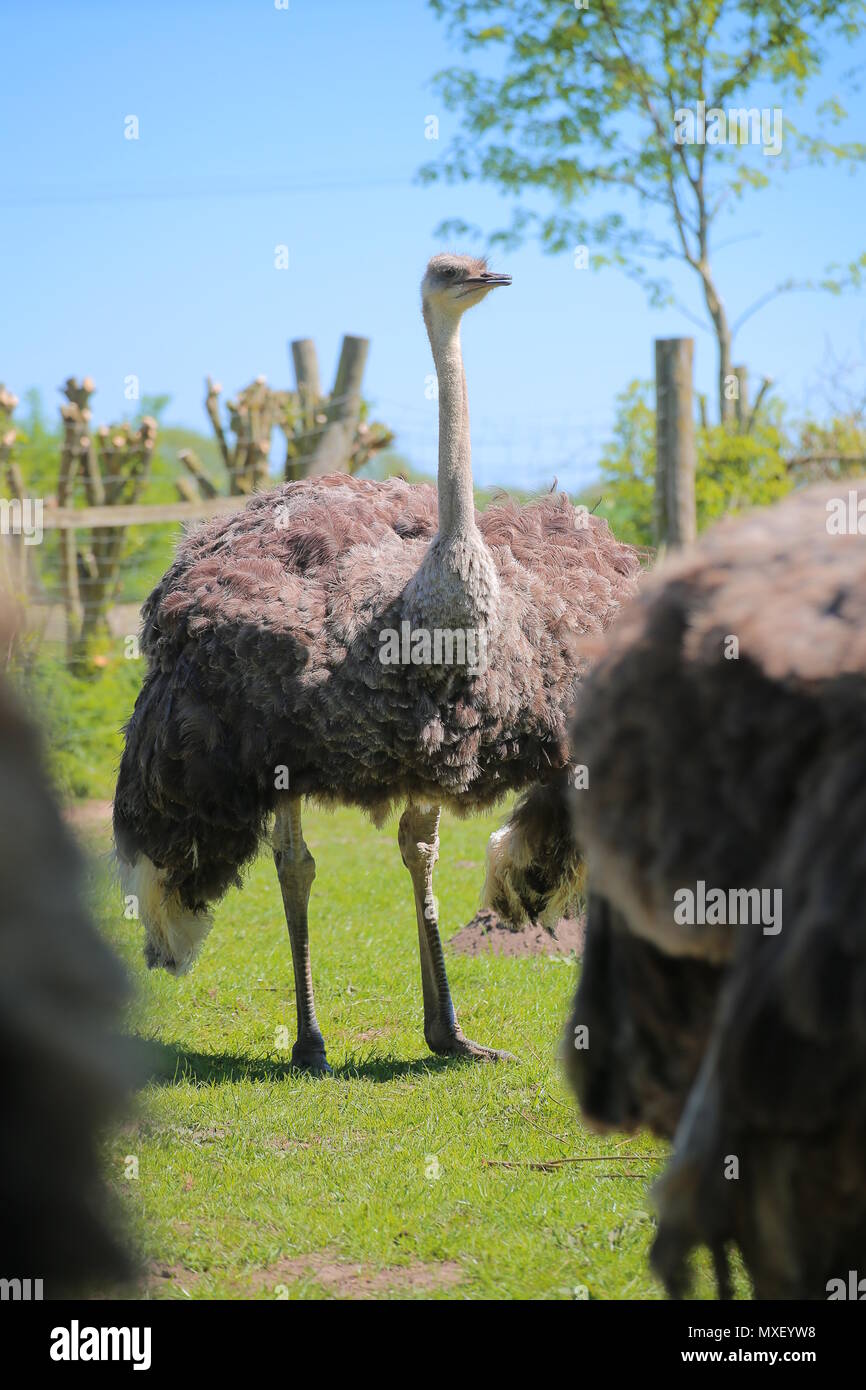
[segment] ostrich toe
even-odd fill
[[[518,1061],[516,1057],[507,1051],[483,1046],[465,1037],[460,1029],[449,1030],[443,1029],[439,1030],[433,1029],[425,1030],[425,1038],[429,1047],[436,1055],[462,1057],[480,1061]]]

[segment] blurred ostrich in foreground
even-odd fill
[[[722,1295],[729,1291],[725,1246],[738,1244],[758,1298],[827,1298],[831,1281],[863,1269],[866,1256],[866,741],[866,553],[861,536],[828,535],[826,487],[714,529],[696,548],[664,563],[616,623],[598,667],[582,686],[573,737],[573,755],[589,768],[589,787],[571,796],[590,885],[589,918],[581,980],[564,1044],[567,1068],[587,1116],[603,1127],[631,1130],[642,1124],[674,1139],[674,1156],[658,1190],[660,1220],[652,1261],[671,1294],[686,1291],[690,1250],[703,1244],[712,1252]],[[675,918],[675,903],[701,883],[745,907],[744,889],[781,890],[779,921],[737,911],[740,925],[691,925]]]
[[[0,1045],[3,1061],[0,1185],[3,1195],[0,1261],[4,1278],[42,1281],[44,1298],[83,1292],[96,1284],[128,1275],[128,1262],[110,1222],[97,1156],[100,1129],[127,1097],[131,1081],[111,1033],[127,991],[121,969],[95,931],[82,906],[82,867],[79,855],[53,801],[41,763],[38,739],[4,683],[0,683]]]
[[[208,905],[222,895],[256,851],[274,811],[273,847],[293,952],[298,1031],[292,1062],[311,1071],[329,1071],[313,998],[306,910],[316,867],[300,827],[303,797],[362,806],[381,824],[395,803],[405,803],[397,839],[413,884],[421,955],[425,1040],[435,1053],[486,1058],[503,1055],[465,1039],[451,1002],[433,892],[441,806],[466,815],[568,767],[568,721],[578,667],[574,639],[606,628],[638,573],[637,555],[612,537],[606,524],[555,495],[521,508],[509,502],[475,515],[460,325],[463,313],[508,280],[473,258],[441,255],[430,260],[422,285],[422,307],[439,381],[439,488],[334,476],[291,483],[253,499],[240,514],[197,528],[182,543],[174,564],[144,606],[143,643],[149,669],[129,724],[115,799],[115,841],[128,892],[137,895],[146,931],[146,960],[177,974],[189,968],[211,924]]]

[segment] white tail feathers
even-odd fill
[[[540,888],[537,874],[532,871],[538,868],[537,856],[528,834],[520,825],[509,822],[490,836],[487,847],[485,883],[482,891],[481,906],[493,908],[501,918],[515,926],[522,926],[532,919],[553,930],[561,917],[573,914],[583,890],[584,871],[581,862],[564,864],[560,876],[552,876],[545,890]]]
[[[526,842],[513,827],[506,825],[490,835],[486,853],[486,871],[481,900],[481,907],[491,907],[498,902],[501,915],[511,922],[525,922],[527,914],[521,896],[515,889],[512,879],[513,869],[518,868],[525,869],[531,861],[531,852]],[[508,911],[501,911],[507,907]]]
[[[159,869],[143,853],[139,855],[134,865],[119,857],[118,861],[125,894],[134,899],[138,914],[146,930],[145,959],[150,968],[163,968],[173,975],[184,975],[192,966],[212,925],[212,915],[208,912],[195,912],[183,906],[176,891],[165,891],[165,871]]]

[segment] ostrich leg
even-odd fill
[[[292,951],[298,1026],[298,1036],[292,1052],[293,1066],[315,1073],[331,1073],[326,1059],[324,1041],[316,1018],[308,935],[308,903],[315,872],[315,862],[302,836],[300,798],[287,798],[278,804],[272,842],[274,857],[281,888]]]
[[[440,807],[425,808],[409,803],[399,822],[398,841],[402,858],[411,876],[414,890],[420,949],[424,1011],[424,1035],[429,1047],[436,1054],[472,1057],[482,1060],[514,1059],[509,1053],[481,1046],[465,1038],[459,1025],[451,998],[432,887],[433,869],[438,858]]]

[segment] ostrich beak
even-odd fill
[[[475,288],[481,287],[490,288],[501,286],[509,286],[512,282],[511,275],[492,272],[483,272],[476,276],[468,278],[463,282],[465,286]]]

